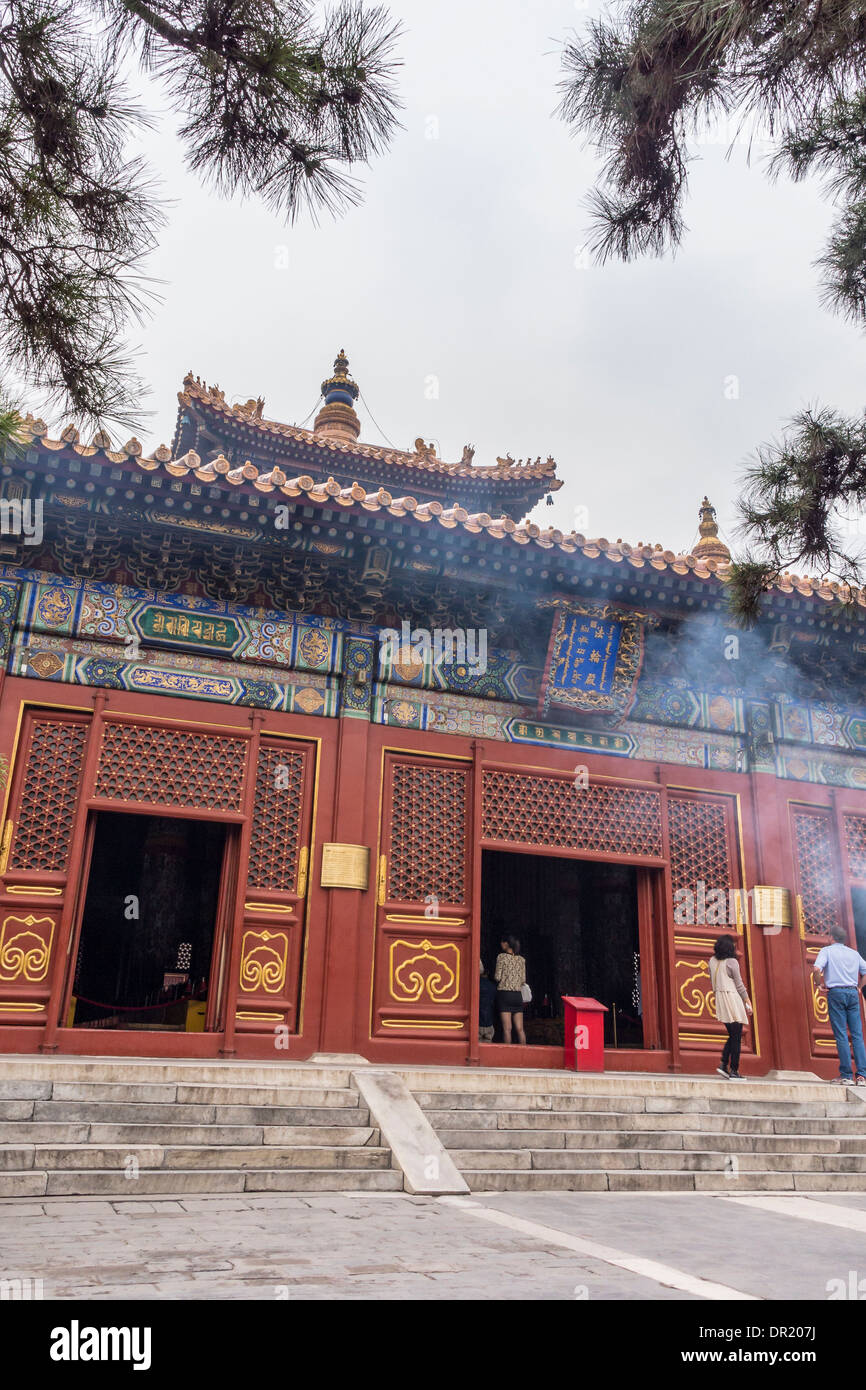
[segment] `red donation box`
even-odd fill
[[[564,1044],[566,1069],[591,1072],[604,1070],[604,1023],[603,1014],[608,1011],[606,1007],[593,998],[568,996],[562,996],[565,1007]]]

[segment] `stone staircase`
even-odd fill
[[[0,1199],[85,1196],[120,1198],[228,1193],[437,1191],[409,1180],[412,1135],[424,1161],[440,1141],[472,1191],[866,1191],[866,1106],[864,1093],[816,1082],[747,1081],[627,1074],[582,1077],[568,1072],[398,1067],[391,1074],[409,1089],[382,1109],[369,1082],[383,1072],[334,1059],[334,1064],[0,1056]]]
[[[0,1197],[102,1196],[126,1198],[158,1194],[371,1191],[402,1191],[403,1179],[347,1072],[327,1072],[319,1068],[245,1067],[98,1060],[94,1062],[0,1058]]]
[[[820,1083],[733,1082],[629,1076],[579,1078],[565,1074],[553,1079],[525,1072],[487,1090],[481,1074],[466,1080],[452,1071],[449,1090],[446,1078],[403,1073],[405,1080],[472,1191],[866,1191],[866,1106],[857,1093]]]

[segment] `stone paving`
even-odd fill
[[[700,1294],[565,1248],[543,1235],[493,1224],[453,1202],[401,1194],[335,1194],[317,1196],[184,1197],[153,1200],[56,1199],[0,1202],[0,1279],[42,1278],[44,1299],[143,1299],[618,1300],[702,1299]],[[798,1200],[798,1216],[722,1196],[552,1193],[474,1195],[471,1202],[563,1235],[590,1240],[632,1257],[654,1260],[688,1277],[716,1281],[751,1297],[826,1300],[829,1281],[866,1276],[866,1197],[854,1194]],[[819,1202],[833,1225],[803,1218]]]

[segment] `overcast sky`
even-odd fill
[[[163,282],[164,301],[141,335],[143,374],[153,389],[146,445],[170,441],[182,377],[188,369],[223,388],[230,402],[264,395],[266,417],[302,424],[311,412],[338,348],[344,347],[371,413],[359,402],[363,440],[411,447],[417,435],[435,441],[441,457],[458,460],[465,442],[476,444],[475,463],[492,463],[498,455],[555,457],[566,486],[534,519],[601,536],[688,549],[696,537],[698,503],[708,492],[730,537],[738,479],[753,446],[775,435],[794,410],[817,401],[854,413],[863,409],[864,338],[853,328],[820,308],[814,265],[833,215],[816,185],[769,184],[760,152],[749,167],[742,146],[727,158],[725,142],[703,145],[692,168],[687,237],[676,258],[588,267],[579,255],[588,227],[584,200],[595,178],[596,160],[555,116],[561,42],[601,6],[552,0],[397,0],[389,8],[403,22],[401,88],[403,126],[388,153],[363,173],[364,203],[337,221],[287,227],[254,203],[227,202],[210,195],[185,168],[170,116],[146,145],[174,207],[151,272]]]

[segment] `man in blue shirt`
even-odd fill
[[[860,1006],[859,980],[866,976],[866,962],[858,951],[847,946],[848,932],[840,924],[831,928],[832,943],[821,950],[816,958],[813,969],[820,982],[827,989],[829,1020],[834,1033],[840,1066],[840,1075],[834,1084],[849,1084],[853,1081],[851,1052],[848,1040],[849,1032],[857,1072],[856,1085],[866,1085],[866,1047],[864,1043]]]

